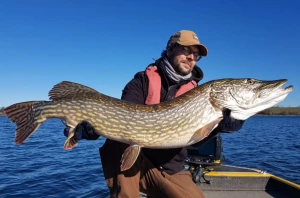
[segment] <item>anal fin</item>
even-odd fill
[[[124,152],[121,159],[121,171],[124,171],[130,169],[135,162],[139,155],[141,148],[140,146],[136,145],[132,145],[128,147]]]

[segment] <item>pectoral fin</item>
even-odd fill
[[[136,160],[139,155],[141,148],[140,146],[136,145],[132,145],[128,147],[124,152],[121,159],[121,171],[123,171],[127,170],[132,167]]]
[[[202,127],[202,128],[195,132],[191,139],[190,138],[189,144],[192,144],[200,141],[209,135],[213,130],[214,129],[218,126],[219,122],[224,118],[222,117],[221,117],[217,119]]]

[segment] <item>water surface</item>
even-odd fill
[[[17,146],[14,142],[14,135],[15,125],[11,123],[6,117],[0,117],[0,130],[1,134],[0,143],[0,197],[100,197],[104,197],[108,195],[108,191],[104,179],[98,151],[99,147],[104,143],[104,137],[94,141],[81,141],[77,147],[70,151],[63,150],[63,146],[65,139],[62,132],[64,125],[57,119],[46,120],[40,127],[24,144]],[[224,155],[226,164],[241,166],[260,169],[294,182],[300,184],[300,116],[255,116],[246,121],[243,128],[239,131],[231,134],[222,134]]]

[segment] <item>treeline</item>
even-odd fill
[[[1,107],[0,110],[0,116],[3,115],[4,115],[4,107]]]
[[[300,107],[274,107],[270,108],[258,113],[258,115],[300,115]]]

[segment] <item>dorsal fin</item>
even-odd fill
[[[71,97],[75,95],[79,95],[89,93],[98,94],[102,94],[97,91],[91,88],[77,83],[66,81],[62,81],[62,82],[55,85],[54,86],[49,92],[49,98],[52,100],[56,100],[62,98],[66,98]]]

